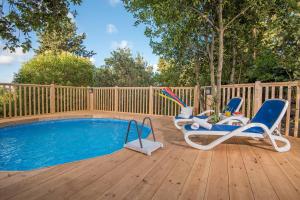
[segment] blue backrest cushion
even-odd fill
[[[265,101],[259,110],[256,114],[251,121],[253,123],[262,123],[268,127],[270,129],[274,124],[280,115],[285,106],[285,102],[281,100],[277,99],[271,99],[273,100],[269,100]]]
[[[232,98],[228,103],[225,109],[225,111],[227,111],[231,112],[232,115],[235,111],[236,113],[236,111],[242,100],[241,98]]]

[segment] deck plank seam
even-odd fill
[[[166,177],[168,177],[168,176],[175,167],[178,161],[177,159],[175,166],[174,164],[171,169],[168,171],[164,177],[165,177],[154,191],[152,196],[151,199],[153,198],[157,191],[163,183]],[[180,156],[177,156],[180,158],[183,154],[185,150],[183,148],[183,152],[182,150]],[[134,187],[131,191],[133,191],[138,185]],[[145,177],[150,173],[149,171]]]
[[[156,160],[155,164],[150,167],[145,174],[145,176],[143,176],[143,178],[156,166],[166,157],[167,157],[167,154],[168,156],[170,152],[171,154],[171,149],[168,149],[166,153],[161,157],[158,159],[160,160]],[[110,187],[109,188],[108,187],[106,191],[99,195],[101,197],[97,198],[97,199],[101,198],[102,195],[106,193],[108,191],[115,186],[119,185],[121,181],[125,178],[127,177],[125,176],[124,176],[120,179],[114,184]],[[123,196],[127,196],[125,195],[127,194],[131,191],[127,191],[127,193]],[[135,167],[133,170],[132,168],[133,172],[135,168],[139,166],[135,166]]]
[[[255,200],[255,197],[252,185],[250,181],[249,175],[247,170],[245,162],[245,158],[244,158],[242,153],[241,150],[240,146],[238,146],[239,152],[242,158],[244,168],[247,175],[247,177],[248,183],[250,187],[253,199]],[[234,139],[237,144],[238,144],[238,143],[237,139]]]
[[[297,187],[291,179],[289,175],[287,174],[285,170],[284,171],[278,160],[273,157],[269,151],[268,153],[267,153],[276,164],[278,167],[287,178],[291,184],[295,189],[297,192],[298,194],[299,192],[299,198],[300,196],[299,189]]]
[[[111,169],[107,171],[99,177],[96,179],[90,182],[86,186],[82,187],[77,191],[73,193],[72,194],[71,196],[70,194],[70,198],[75,195],[79,193],[83,190],[87,188],[89,186],[98,181],[109,173],[111,173],[114,169],[115,171],[115,168],[111,168]],[[116,167],[119,167],[125,164],[126,164],[127,161],[134,159],[137,157],[141,157],[143,155],[139,154],[132,154],[134,155],[130,156],[126,159],[119,163],[120,164]],[[128,151],[130,150],[125,150]]]
[[[261,159],[258,159],[256,158],[257,161],[261,167],[263,172],[264,172],[265,175],[269,183],[272,188],[278,199],[280,199],[279,195],[275,188],[274,187],[274,186],[271,181],[267,173],[266,172],[266,171],[263,165],[260,160]],[[259,158],[259,156],[255,151],[253,148],[257,148],[258,147],[253,147],[253,145],[247,141],[248,144],[250,149],[255,156],[256,157],[258,156]]]
[[[186,182],[190,176],[193,168],[194,168],[194,166],[196,162],[200,156],[200,154],[201,153],[197,152],[197,155],[195,160],[194,160],[191,168],[182,185],[182,187],[179,193],[179,194],[176,199],[179,199],[182,194],[182,190],[183,190],[186,183]]]
[[[207,198],[206,197],[208,191],[208,187],[209,183],[208,185],[210,174],[211,176],[211,172],[212,168],[211,170],[212,160],[213,159],[215,152],[214,148],[212,151],[212,154],[210,158],[209,166],[209,170],[207,178],[206,183],[205,191],[203,196],[203,200]]]

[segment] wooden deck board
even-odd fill
[[[254,198],[248,176],[239,147],[237,144],[228,144],[227,147],[228,168],[229,184],[229,189],[230,199],[245,199],[243,200],[250,199],[254,199]]]
[[[163,161],[160,161],[159,165],[156,165],[133,189],[129,191],[123,199],[132,200],[144,199],[144,200],[152,198],[154,194],[160,186],[165,179],[169,173],[175,166],[182,154],[184,150],[180,147],[176,147],[178,148],[173,148],[173,149]]]
[[[154,195],[155,196],[151,199],[177,199],[177,198],[180,194],[181,188],[182,188],[189,173],[197,156],[197,152],[193,150],[186,149],[179,160],[176,164],[176,165],[171,171],[159,188]]]
[[[213,152],[211,163],[211,167],[208,180],[207,187],[205,194],[205,199],[229,199],[229,179],[228,175],[227,154],[227,144],[217,146]]]
[[[199,151],[190,147],[185,143],[181,133],[173,126],[171,118],[156,116],[152,116],[157,139],[165,143],[165,148],[156,152],[150,157],[128,150],[122,150],[113,154],[109,155],[32,171],[22,172],[0,172],[0,199],[44,199],[48,200],[73,199],[154,199],[188,199],[192,200],[197,199],[300,199],[300,139],[289,138],[292,144],[291,152],[283,153],[274,152],[269,144],[264,142],[237,138],[219,146],[210,151]],[[76,116],[84,116],[111,117],[127,119],[134,118],[140,121],[144,115],[135,115],[115,113],[76,113]],[[47,115],[47,118],[63,117],[57,116]],[[198,140],[205,140],[208,138],[201,138]]]

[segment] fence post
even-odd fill
[[[89,87],[88,91],[89,89],[88,93],[89,97],[88,96],[89,100],[89,110],[92,111],[94,110],[94,90],[93,89]]]
[[[114,111],[117,112],[118,112],[118,103],[119,105],[118,99],[119,101],[118,96],[118,86],[115,86],[114,95]]]
[[[153,115],[153,88],[151,85],[149,88],[149,114]]]
[[[50,113],[53,113],[51,114],[55,113],[55,85],[53,84],[51,84],[50,89]]]
[[[206,106],[205,110],[214,110],[213,105],[213,96],[211,95],[206,95]]]
[[[255,114],[261,106],[262,104],[262,88],[261,83],[260,81],[256,81],[255,83],[254,90],[254,106],[253,104],[254,114]],[[249,104],[248,106],[250,106]]]
[[[199,91],[199,87],[197,84],[194,88],[194,115],[198,114],[199,110],[199,93],[200,95]]]

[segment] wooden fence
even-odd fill
[[[75,87],[54,85],[14,84],[0,83],[0,118],[8,118],[38,115],[60,112],[92,110],[117,112],[174,116],[180,112],[180,107],[166,99],[158,95],[163,87],[92,87]],[[221,92],[221,108],[223,109],[232,97],[242,97],[244,101],[241,111],[248,117],[252,117],[266,99],[273,98],[279,98],[288,100],[290,104],[284,119],[280,125],[282,132],[289,136],[300,137],[299,128],[300,81],[289,82],[263,83],[259,82],[245,84],[223,85]],[[195,113],[198,113],[211,107],[212,98],[210,94],[211,86],[199,87],[170,87],[174,92],[189,105],[194,107]]]

